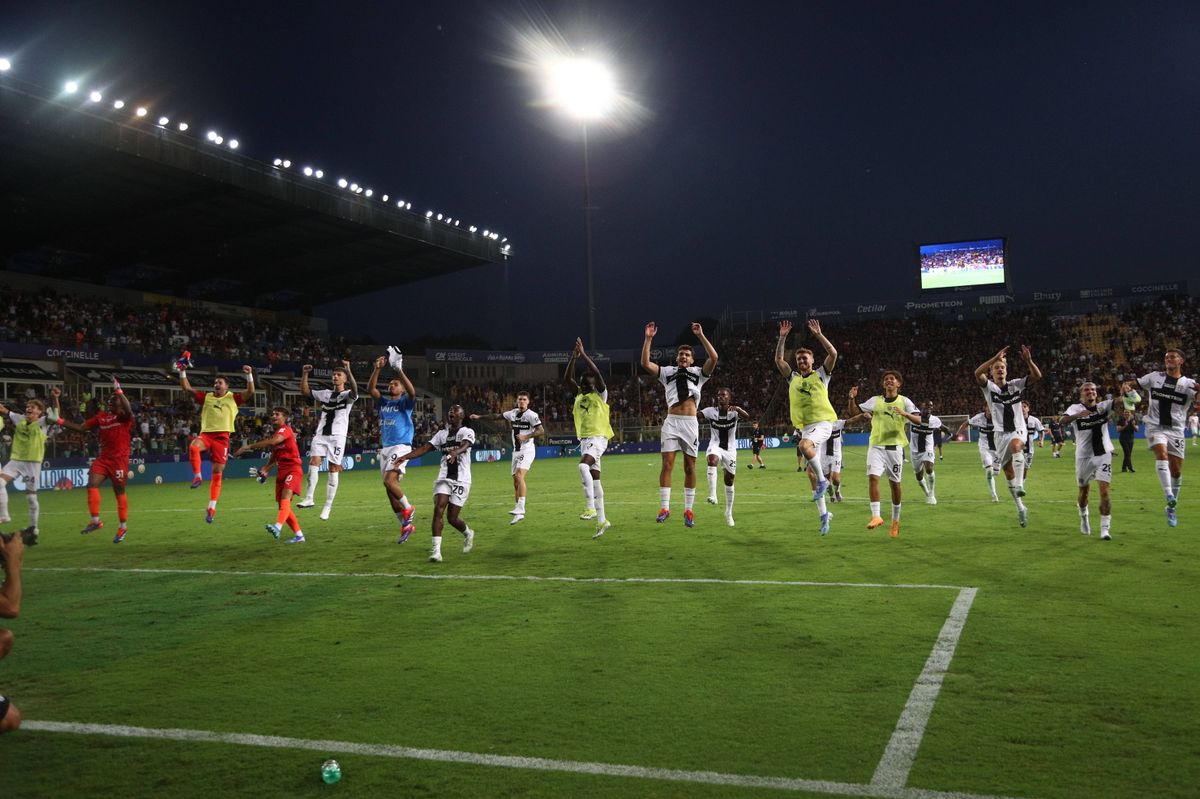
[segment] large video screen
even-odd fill
[[[919,245],[920,286],[922,290],[950,290],[970,287],[1003,285],[1007,283],[1005,260],[1006,250],[1005,238],[988,239]]]

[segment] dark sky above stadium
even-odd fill
[[[764,2],[751,4],[596,0],[534,4],[369,2],[365,3],[10,3],[0,15],[0,49],[24,76],[51,85],[78,75],[239,136],[245,153],[266,161],[281,154],[363,183],[509,236],[516,255],[507,265],[481,268],[317,309],[337,332],[366,332],[383,341],[459,331],[476,334],[498,347],[564,347],[586,331],[581,145],[575,126],[536,104],[538,93],[525,75],[504,61],[520,57],[514,30],[552,31],[583,53],[606,54],[645,115],[624,132],[591,128],[591,153],[599,346],[636,348],[649,318],[671,335],[694,317],[717,317],[726,307],[751,310],[909,298],[916,290],[913,242],[1006,235],[1017,291],[1194,278],[1200,119],[1200,5],[1194,2],[1053,4]]]

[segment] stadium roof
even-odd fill
[[[200,299],[302,312],[316,304],[502,260],[503,243],[433,219],[336,188],[328,176],[322,182],[245,157],[195,136],[146,121],[130,124],[0,84],[0,254],[11,269]]]

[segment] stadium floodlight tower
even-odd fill
[[[584,179],[585,256],[587,287],[588,317],[588,346],[594,350],[596,346],[594,277],[593,276],[589,153],[588,148],[588,124],[603,120],[613,109],[619,97],[613,72],[601,62],[585,58],[572,57],[557,59],[546,72],[551,104],[569,117],[579,122],[582,134]]]

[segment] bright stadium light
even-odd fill
[[[239,142],[235,139],[231,139],[228,145],[231,150],[236,150],[239,146]]]
[[[470,233],[476,233],[478,229],[476,226],[472,225],[468,228]]]
[[[116,110],[120,110],[124,108],[125,104],[124,100],[115,100],[112,107]]]
[[[433,217],[434,213],[432,210],[428,210],[426,214],[426,218],[428,219]]]
[[[138,118],[142,118],[146,116],[148,112],[145,107],[138,107],[135,112],[135,113]]]
[[[217,137],[217,132],[209,130],[206,134],[206,139],[209,141],[215,141]]]
[[[9,71],[12,67],[12,62],[7,58],[0,58],[0,72],[5,72]]]
[[[161,127],[166,127],[169,123],[169,118],[165,116],[161,116],[158,120],[157,124]]]
[[[357,194],[362,194],[363,192],[363,188],[361,187],[359,187],[356,191]]]
[[[283,168],[286,169],[290,169],[292,165],[292,163],[289,159],[284,159],[282,163]]]
[[[222,145],[224,141],[223,137],[218,135],[214,138],[213,142],[218,145]]]
[[[94,103],[98,103],[102,101],[103,98],[101,93],[98,91],[92,91],[89,95],[89,100]]]
[[[73,94],[78,91],[78,82],[73,80],[67,81],[64,85],[64,92],[68,94]]]
[[[351,183],[348,189],[352,192],[357,192],[359,188],[358,184],[356,183]]]
[[[385,194],[381,196],[381,201],[385,203],[389,201],[389,195]]]
[[[547,72],[548,92],[551,103],[560,108],[569,116],[580,121],[592,121],[601,119],[612,110],[618,99],[615,77],[608,67],[594,60],[582,58],[562,58],[551,64]]]
[[[189,125],[185,122],[181,122],[178,127],[178,131],[185,132],[189,129]]]
[[[405,206],[407,210],[411,210],[412,209],[412,205],[411,202],[407,202],[405,205]]]
[[[313,169],[309,166],[304,166],[302,171],[305,176],[313,176]]]
[[[485,229],[482,234],[485,238],[489,237],[490,235],[489,231]]]
[[[323,178],[324,174],[322,170],[319,169],[314,172],[314,178],[315,176],[318,180],[319,179]]]
[[[373,190],[369,188],[368,187],[365,191],[365,196],[369,198],[373,196]]]
[[[443,214],[439,213],[436,215],[436,219],[440,222],[443,218]]]
[[[341,188],[345,189],[348,185],[348,181],[344,178],[338,178],[337,185]]]
[[[280,158],[275,158],[273,161],[273,166],[278,167],[282,166],[282,159]]]

